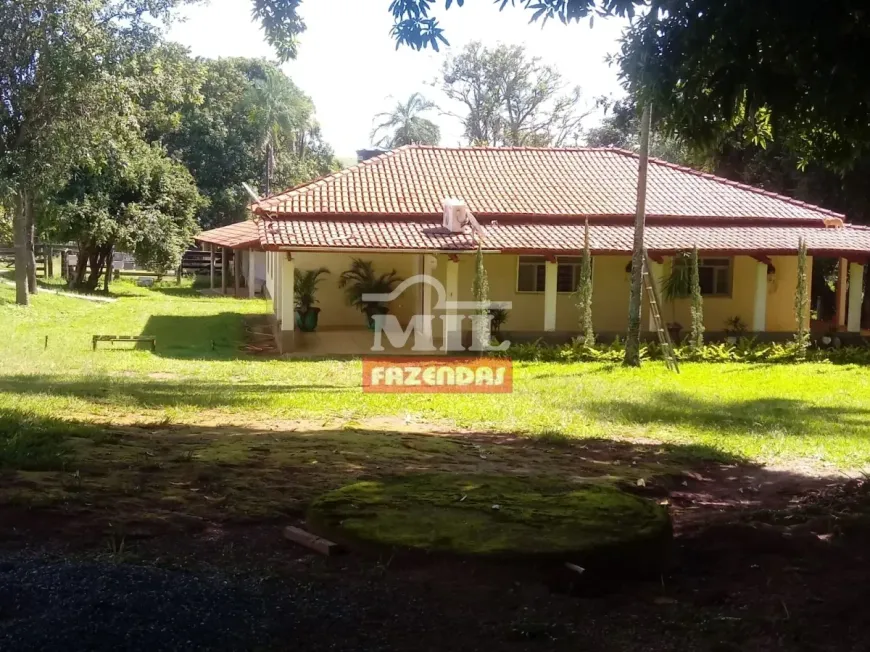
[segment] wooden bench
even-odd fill
[[[98,342],[110,342],[113,346],[115,342],[132,342],[136,343],[141,342],[149,342],[152,352],[156,350],[156,337],[152,336],[126,336],[104,335],[93,335],[92,342],[93,350],[96,351]]]

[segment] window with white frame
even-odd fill
[[[546,258],[542,256],[520,256],[518,260],[517,281],[517,292],[545,292]],[[579,283],[582,263],[582,257],[557,257],[556,285],[558,293],[570,293],[575,291]]]
[[[732,258],[700,258],[698,267],[700,288],[702,296],[731,296],[732,269]]]
[[[732,273],[732,259],[725,257],[719,258],[699,258],[698,270],[699,274],[699,283],[702,296],[711,297],[731,297]],[[690,263],[689,255],[678,257],[676,264],[688,267]]]

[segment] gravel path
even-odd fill
[[[232,579],[219,575],[200,575],[154,567],[106,563],[32,560],[0,560],[0,651],[62,650],[71,652],[82,650],[256,650],[305,645],[306,650],[359,649],[378,650],[390,647],[377,640],[377,627],[360,627],[386,615],[379,605],[378,591],[367,594],[365,600],[320,586],[281,583],[281,587],[258,579]],[[425,617],[425,611],[405,601],[403,617]]]

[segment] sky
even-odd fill
[[[430,49],[418,52],[404,47],[397,50],[389,33],[392,23],[388,0],[304,0],[300,12],[308,28],[299,38],[299,58],[283,65],[284,72],[313,100],[325,140],[333,147],[338,158],[354,158],[356,150],[369,146],[374,117],[418,91],[443,109],[427,116],[441,126],[442,146],[463,145],[461,124],[442,112],[454,108],[433,84],[445,59],[476,39],[487,45],[524,43],[529,53],[558,68],[569,86],[579,85],[590,108],[597,96],[622,96],[616,69],[605,62],[605,56],[618,50],[618,40],[626,23],[618,19],[596,19],[592,29],[587,21],[566,26],[554,21],[544,27],[528,23],[530,13],[515,7],[500,13],[490,0],[467,0],[464,7],[443,11],[443,3],[439,2],[439,19],[450,44],[437,53]],[[184,22],[172,25],[167,37],[188,47],[193,55],[213,58],[234,56],[275,58],[275,54],[265,41],[260,26],[250,19],[251,0],[212,0],[208,4],[188,5],[183,11]],[[599,112],[586,119],[589,127],[601,118]]]

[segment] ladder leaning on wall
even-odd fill
[[[651,315],[667,368],[679,374],[679,366],[673,349],[673,345],[669,333],[663,324],[660,310],[661,302],[657,284],[651,273],[651,262],[648,253],[644,250],[643,270],[642,275]]]

